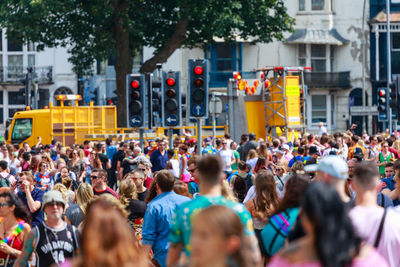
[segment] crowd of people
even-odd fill
[[[133,140],[116,142],[111,139],[67,146],[55,140],[50,144],[41,144],[41,140],[31,148],[27,142],[21,146],[0,143],[0,266],[83,266],[169,266],[239,266],[400,266],[400,137],[396,134],[364,135],[360,137],[350,130],[345,133],[329,134],[322,128],[319,135],[308,134],[289,140],[284,136],[270,140],[257,139],[255,134],[243,134],[237,144],[228,134],[215,140],[209,137],[202,140],[202,147],[197,147],[197,140],[189,136],[185,138],[175,137],[170,147],[166,139],[160,138],[141,144]]]

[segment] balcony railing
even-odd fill
[[[26,77],[27,67],[17,66],[9,66],[5,67],[3,65],[0,69],[0,83],[21,83]],[[32,67],[33,71],[32,72],[32,78],[34,82],[41,84],[47,84],[53,82],[53,66],[45,66],[43,67]]]
[[[351,88],[350,74],[350,70],[346,72],[314,72],[304,73],[305,84],[310,88],[327,88],[346,89]]]
[[[233,78],[233,72],[235,71],[231,71],[229,72],[210,72],[210,86],[213,87],[226,87],[227,85],[228,80],[231,78]],[[256,79],[257,77],[257,72],[240,72],[241,75],[243,79]]]

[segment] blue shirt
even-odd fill
[[[117,151],[117,147],[115,146],[107,146],[106,149],[106,154],[110,160],[111,159],[112,159],[114,155]]]
[[[148,204],[143,223],[142,232],[142,244],[147,245],[151,245],[155,257],[162,267],[166,267],[166,261],[169,245],[169,235],[172,218],[179,205],[190,200],[188,197],[179,195],[171,191],[172,192],[165,192],[159,195]]]
[[[303,157],[301,156],[297,156],[293,158],[289,161],[288,166],[290,168],[291,168],[293,164],[297,161],[302,161],[303,163]]]
[[[393,179],[393,175],[392,177],[388,178],[381,179],[381,182],[383,182],[383,186],[381,190],[386,189],[390,189],[388,190],[393,191],[395,188],[395,183]],[[393,200],[393,206],[398,206],[400,203],[400,201],[397,199]]]
[[[44,218],[43,213],[41,207],[37,210],[37,211],[32,214],[31,213],[32,223],[32,227],[39,225],[44,221]],[[42,202],[44,191],[39,189],[36,187],[35,186],[31,194],[34,201],[38,201]],[[27,201],[26,195],[24,192],[20,191],[17,194],[19,198],[20,198],[22,202],[27,208],[28,212],[30,212],[29,207]]]
[[[152,165],[152,171],[153,173],[160,170],[166,169],[166,165],[169,159],[168,160],[168,156],[167,151],[164,151],[164,155],[162,155],[160,151],[157,149],[151,153],[150,160],[150,161]]]
[[[204,148],[202,151],[202,155],[207,154],[216,154],[217,152],[217,150],[210,144],[205,147]]]

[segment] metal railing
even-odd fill
[[[209,72],[210,74],[210,86],[213,87],[226,87],[227,83],[229,79],[233,78],[233,72],[235,71],[231,71],[229,72]],[[240,72],[241,75],[243,79],[256,79],[257,77],[257,72]]]
[[[304,75],[305,84],[310,88],[335,88],[346,89],[351,88],[350,74],[350,70],[345,72],[305,72]]]
[[[19,66],[0,66],[0,82],[5,83],[17,83],[15,84],[21,83],[25,79],[27,71],[27,67]],[[52,83],[53,81],[53,66],[44,66],[42,67],[32,67],[33,71],[32,72],[32,78],[34,82],[41,84]]]

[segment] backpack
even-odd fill
[[[12,174],[8,174],[6,177],[2,177],[0,174],[0,187],[10,187],[10,183],[9,178],[11,175]]]
[[[268,223],[260,233],[261,239],[260,246],[262,246],[262,251],[267,255],[263,255],[270,257],[277,253],[284,245],[289,233],[297,218],[299,213],[299,208],[290,208],[282,212],[271,217]]]
[[[244,179],[244,180],[246,184],[247,189],[246,187],[246,194],[252,185],[253,187],[253,183],[251,177],[252,179],[252,175],[250,174],[248,174]]]

